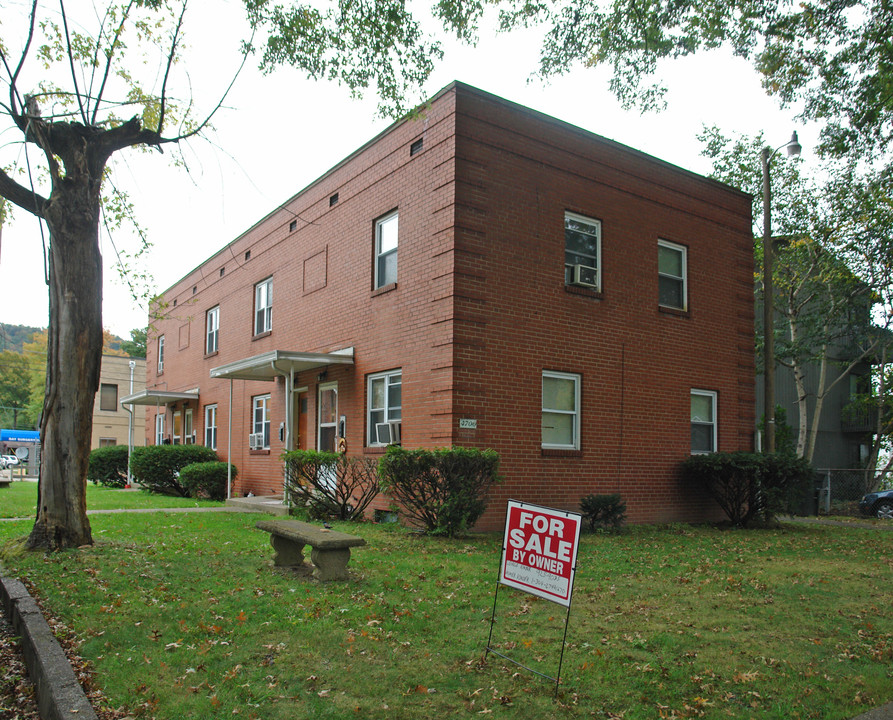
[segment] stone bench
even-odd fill
[[[304,557],[303,550],[305,545],[311,545],[311,560],[314,567],[314,576],[322,581],[343,580],[348,578],[347,567],[351,552],[349,548],[366,545],[364,538],[318,527],[301,521],[286,519],[263,520],[256,524],[256,528],[271,533],[270,541],[275,552],[274,566],[298,568],[304,565]]]

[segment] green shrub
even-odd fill
[[[452,537],[472,527],[485,510],[490,486],[499,480],[498,474],[499,456],[495,451],[456,447],[449,449],[421,450],[409,450],[393,445],[388,447],[379,464],[379,474],[382,490],[390,495],[399,504],[399,512],[409,518],[412,523],[425,529],[429,534],[442,534]]]
[[[97,448],[90,452],[87,478],[97,484],[101,484],[108,487],[123,488],[127,482],[127,462],[128,446],[116,445]]]
[[[131,458],[131,472],[134,479],[146,488],[155,493],[188,497],[190,493],[179,480],[179,472],[189,464],[218,460],[215,450],[199,445],[156,445],[134,448]]]
[[[682,465],[682,475],[684,479],[701,484],[717,502],[734,525],[744,528],[757,517],[767,521],[779,513],[792,511],[812,481],[813,473],[808,461],[788,455],[738,452],[734,453],[716,453],[690,456]]]
[[[192,498],[205,498],[218,501],[224,501],[227,497],[228,472],[231,467],[231,478],[235,479],[238,468],[225,462],[215,460],[190,464],[183,467],[180,471],[178,480]]]
[[[285,492],[291,505],[298,508],[306,508],[312,519],[332,518],[343,520],[361,519],[367,507],[379,492],[379,484],[375,461],[365,457],[349,457],[338,453],[301,450],[283,453],[282,458],[285,464]]]
[[[603,529],[619,530],[626,516],[626,504],[622,501],[621,494],[607,494],[599,495],[591,494],[582,498],[580,502],[580,509],[583,516],[588,522],[590,530]]]

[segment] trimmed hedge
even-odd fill
[[[119,488],[125,487],[127,480],[127,465],[128,447],[121,445],[96,448],[90,452],[87,478],[97,484],[101,484],[108,487]]]
[[[309,450],[300,450],[283,453],[282,458],[285,464],[285,491],[292,506],[307,508],[312,519],[332,518],[343,520],[362,519],[366,509],[379,491],[379,483],[374,460],[364,457],[352,457],[332,452],[321,452]]]
[[[452,537],[472,527],[485,510],[490,486],[501,479],[498,475],[499,457],[496,451],[457,447],[431,450],[416,449],[410,450],[391,444],[379,464],[379,476],[382,490],[395,499],[399,505],[398,511],[431,534],[440,534]]]
[[[154,493],[189,497],[189,490],[179,481],[179,474],[185,466],[195,463],[214,461],[218,459],[214,450],[203,445],[156,445],[135,448],[131,456],[131,471],[135,480]]]
[[[231,478],[235,479],[237,472],[237,468],[225,462],[216,460],[189,464],[183,467],[180,471],[178,480],[192,498],[205,498],[222,502],[227,496],[227,485],[229,468],[231,467]]]
[[[738,452],[734,453],[716,453],[690,456],[681,466],[683,479],[701,484],[718,503],[732,523],[740,527],[745,527],[755,519],[770,520],[776,515],[793,511],[813,481],[813,469],[807,460],[785,454],[763,454]]]

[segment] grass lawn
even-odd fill
[[[87,505],[89,510],[160,508],[221,506],[219,502],[174,497],[152,494],[147,491],[114,489],[87,483]],[[0,489],[0,518],[32,518],[36,515],[37,483],[30,481],[15,481],[8,488]]]
[[[366,537],[369,545],[353,551],[350,582],[321,585],[291,572],[274,570],[267,534],[254,529],[258,514],[158,514],[92,516],[96,547],[51,555],[18,553],[9,540],[27,534],[30,522],[0,522],[0,542],[6,541],[5,565],[12,574],[28,579],[45,604],[82,641],[81,654],[91,660],[113,707],[125,706],[136,718],[376,718],[391,720],[489,715],[502,718],[800,718],[845,719],[893,698],[893,533],[878,528],[787,525],[779,529],[741,531],[689,526],[634,527],[619,536],[591,535],[582,539],[558,700],[553,700],[554,684],[492,655],[484,662],[502,537],[478,536],[453,541],[423,537],[383,524],[340,527]],[[493,641],[499,651],[549,676],[556,674],[566,613],[562,607],[504,587],[498,593]]]

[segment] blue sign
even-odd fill
[[[40,443],[40,432],[35,430],[8,430],[4,429],[0,431],[0,442],[7,442]]]

